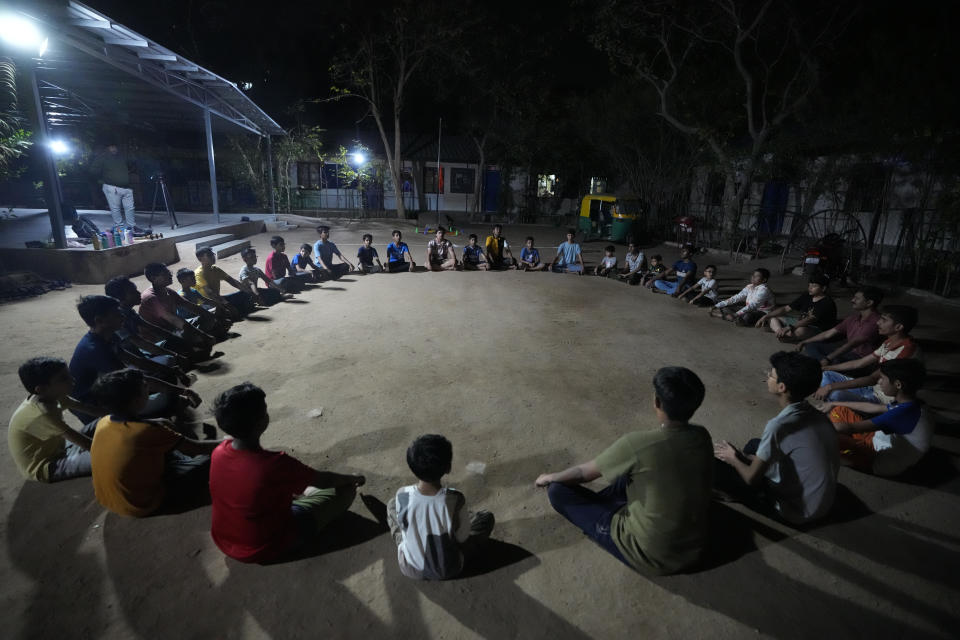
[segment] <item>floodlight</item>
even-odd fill
[[[365,161],[365,154],[358,152],[356,152],[352,154],[353,161],[358,165],[362,165]]]
[[[70,151],[70,147],[64,140],[60,139],[55,139],[48,142],[48,146],[52,153],[56,155],[67,155]]]
[[[41,56],[46,49],[47,41],[42,35],[34,22],[25,17],[14,14],[2,14],[0,18],[0,39],[14,47],[39,51]]]

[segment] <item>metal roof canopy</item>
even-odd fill
[[[50,40],[50,48],[45,57],[33,60],[31,71],[41,137],[46,139],[46,128],[67,125],[105,116],[114,122],[150,128],[205,129],[213,209],[219,221],[219,210],[212,136],[213,122],[223,123],[228,130],[234,126],[267,139],[268,155],[271,149],[270,135],[285,135],[285,131],[234,84],[79,2],[70,1],[65,5],[46,5],[46,12],[32,2],[22,14],[39,24]],[[53,235],[58,247],[65,247],[58,176],[52,171],[51,220]],[[50,151],[46,149],[47,165],[54,166]],[[276,213],[271,183],[271,210]],[[81,54],[68,52],[61,45],[66,45]]]

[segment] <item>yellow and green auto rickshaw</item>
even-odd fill
[[[578,228],[582,232],[585,241],[600,239],[616,242],[627,243],[640,232],[641,211],[640,202],[635,198],[606,195],[592,194],[584,197],[581,203]]]

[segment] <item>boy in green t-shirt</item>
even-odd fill
[[[654,376],[654,410],[660,425],[660,429],[632,432],[622,437],[593,460],[559,472],[540,475],[534,484],[547,488],[551,505],[604,549],[632,568],[660,575],[677,572],[697,562],[706,541],[708,508],[711,495],[713,447],[707,429],[688,423],[706,395],[704,385],[695,373],[683,367],[663,367]],[[602,476],[612,483],[599,493],[582,486]]]

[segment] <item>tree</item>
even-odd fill
[[[0,177],[5,178],[10,177],[10,163],[23,155],[33,144],[30,139],[31,133],[23,128],[23,119],[18,111],[17,82],[16,66],[10,58],[0,58]]]
[[[361,100],[375,122],[384,148],[388,170],[397,193],[396,206],[398,217],[405,218],[405,207],[401,192],[402,113],[407,95],[418,76],[439,56],[448,57],[443,48],[460,34],[461,26],[454,9],[449,3],[424,0],[401,0],[388,9],[372,12],[367,6],[357,18],[358,24],[341,26],[349,36],[329,70],[334,81],[332,101],[350,98]]]
[[[666,0],[606,0],[598,12],[594,42],[616,65],[626,67],[655,90],[655,113],[677,130],[709,148],[726,179],[723,225],[728,245],[738,240],[744,201],[749,194],[758,167],[778,132],[803,108],[818,85],[821,55],[834,43],[852,14],[844,11],[843,4],[811,2],[798,11],[787,0],[712,0],[706,3],[678,3]]]
[[[318,127],[310,127],[303,125],[297,125],[287,131],[286,135],[278,138],[277,143],[273,147],[273,152],[278,170],[276,174],[277,209],[289,212],[293,209],[293,188],[292,173],[295,169],[297,161],[311,159],[321,162],[325,159],[322,150],[323,146],[321,136],[324,130]]]

